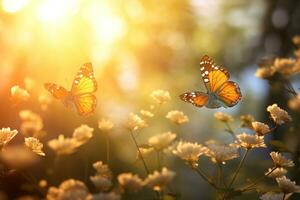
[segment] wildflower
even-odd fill
[[[2,150],[0,153],[1,161],[7,165],[11,168],[15,169],[24,168],[34,165],[38,160],[37,155],[35,154],[27,148],[22,145],[15,145],[11,146],[8,146],[2,149]]]
[[[8,143],[17,135],[18,131],[16,130],[12,130],[8,127],[9,128],[4,128],[0,129],[0,148],[7,144]]]
[[[139,151],[137,151],[137,159],[140,159],[141,158],[139,153],[141,153],[143,157],[143,158],[147,157],[153,153],[154,152],[154,148],[152,147],[147,148],[141,147],[139,147]]]
[[[189,121],[188,117],[182,112],[177,110],[171,110],[173,111],[169,111],[166,116],[166,118],[173,122],[177,124],[181,124],[185,123]]]
[[[230,122],[234,120],[232,116],[228,114],[221,112],[216,112],[214,115],[214,117],[218,120],[222,121],[222,122],[226,123]]]
[[[288,103],[289,108],[295,111],[300,111],[300,94],[298,94],[297,97],[295,97],[289,100]]]
[[[255,121],[256,122],[252,122],[252,126],[254,131],[255,131],[258,136],[262,136],[270,132],[270,130],[269,126],[263,123]]]
[[[154,114],[151,112],[147,110],[142,110],[140,111],[141,115],[143,115],[145,117],[150,118],[154,117]]]
[[[139,177],[138,175],[134,175],[131,173],[123,173],[119,175],[118,178],[117,177],[119,183],[125,191],[132,192],[136,192],[140,191],[143,187],[144,186],[143,182]]]
[[[225,164],[225,161],[234,159],[235,158],[239,157],[238,151],[237,147],[223,144],[219,144],[214,141],[210,141],[206,143],[207,148],[207,152],[205,152],[205,155],[210,158],[213,163]]]
[[[108,192],[110,193],[104,193],[94,194],[92,198],[92,200],[121,200],[121,196],[120,195],[113,192]]]
[[[32,137],[28,137],[26,138],[25,139],[25,145],[33,152],[39,155],[44,156],[45,156],[45,154],[42,149],[43,148],[43,144],[41,143],[40,142],[37,138]]]
[[[29,110],[22,110],[19,112],[19,116],[21,119],[21,125],[20,130],[23,135],[27,137],[33,137],[40,138],[41,136],[41,132],[43,128],[43,121],[41,117],[37,114]]]
[[[128,117],[128,121],[127,122],[126,127],[132,131],[133,131],[143,128],[147,126],[147,123],[141,118],[137,115],[132,113],[130,113]]]
[[[243,133],[236,136],[237,140],[237,141],[234,142],[236,143],[238,147],[242,147],[246,149],[258,148],[262,147],[264,148],[267,146],[264,143],[264,136],[253,135],[245,134],[247,133]]]
[[[285,167],[292,167],[294,166],[294,162],[292,160],[288,159],[285,157],[280,154],[282,153],[276,152],[271,152],[270,155],[272,159],[275,166],[276,167],[280,167],[278,168]]]
[[[255,75],[256,77],[264,79],[267,79],[271,77],[275,74],[276,70],[274,68],[270,67],[261,67],[257,69]]]
[[[281,125],[292,120],[292,119],[288,113],[284,110],[277,106],[277,104],[273,104],[273,105],[267,107],[267,111],[269,112],[271,117],[276,124]]]
[[[84,183],[78,180],[70,179],[68,179],[60,184],[58,188],[56,187],[50,187],[46,196],[46,199],[49,200],[75,200],[73,199],[80,200],[86,200],[91,199],[91,195],[88,190],[88,189]]]
[[[283,199],[284,194],[282,193],[278,193],[268,192],[264,194],[259,198],[262,200],[283,200]],[[287,195],[285,199],[284,200],[287,200],[288,199],[290,195]]]
[[[156,91],[152,91],[152,94],[151,92],[150,96],[153,100],[159,104],[164,104],[171,100],[171,99],[170,95],[168,91],[160,90],[154,90]]]
[[[300,36],[298,35],[296,36],[294,36],[292,40],[293,42],[296,46],[300,47]]]
[[[63,155],[70,154],[76,151],[78,149],[76,148],[80,146],[80,142],[79,144],[78,141],[73,138],[65,138],[64,135],[59,135],[57,139],[53,139],[49,141],[48,142],[48,146],[53,150],[59,155]]]
[[[274,170],[270,168],[269,168],[267,172],[264,174],[271,178],[276,178],[284,176],[287,172],[288,171],[284,168],[277,168]]]
[[[97,188],[101,191],[106,191],[110,189],[112,185],[111,178],[112,180],[112,173],[108,166],[109,165],[103,164],[103,162],[102,161],[98,161],[93,164],[93,167],[96,171],[96,175],[90,177],[90,179]]]
[[[27,90],[26,90],[22,88],[17,85],[16,85],[12,87],[11,90],[11,95],[13,99],[13,100],[20,101],[26,101],[28,100],[30,96]]]
[[[42,111],[43,110],[47,110],[48,109],[48,105],[53,101],[53,99],[49,94],[44,92],[45,93],[41,93],[38,97],[38,100],[41,106]]]
[[[255,120],[255,119],[252,115],[248,114],[249,115],[241,115],[240,117],[241,123],[241,127],[248,128],[252,129],[253,128],[252,126],[252,122],[256,121]]]
[[[111,130],[112,129],[114,125],[113,122],[109,121],[111,120],[105,119],[101,119],[98,123],[98,128],[102,131],[106,132]]]
[[[176,136],[176,134],[169,132],[164,132],[166,133],[159,134],[150,138],[149,137],[148,143],[157,150],[159,151],[167,147],[175,140]]]
[[[44,188],[46,188],[48,184],[48,182],[44,179],[43,179],[39,181],[39,187]]]
[[[282,192],[286,194],[295,193],[300,193],[300,186],[296,185],[296,182],[294,181],[289,180],[291,179],[286,178],[286,176],[284,176],[282,177],[276,178],[276,180],[278,184],[278,185]]]
[[[175,150],[173,150],[173,154],[174,154],[178,156],[183,160],[184,160],[190,163],[194,167],[198,165],[197,163],[200,156],[206,153],[207,149],[201,145],[197,143],[184,142],[180,141],[177,146]]]
[[[297,61],[293,59],[280,58],[276,58],[274,62],[272,67],[279,73],[283,75],[284,76],[289,76],[297,73],[300,72],[300,68],[297,64]]]
[[[93,131],[95,130],[87,125],[84,124],[74,130],[73,134],[73,138],[79,142],[77,143],[83,144],[87,142],[93,135]]]
[[[96,176],[91,176],[90,179],[97,188],[101,191],[106,191],[110,189],[112,185],[112,181],[109,179],[98,174],[94,175]]]
[[[161,172],[155,171],[151,174],[149,174],[145,181],[145,183],[146,185],[154,190],[159,191],[163,190],[174,178],[176,174],[176,173],[164,167]]]
[[[300,49],[298,49],[294,51],[294,55],[298,58],[298,63],[297,64],[299,65],[300,51]]]
[[[102,161],[98,161],[94,163],[93,164],[93,168],[96,170],[97,174],[101,174],[100,175],[109,179],[112,179],[112,174],[111,170],[110,170],[108,165],[104,164],[103,163]]]

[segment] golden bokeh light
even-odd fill
[[[2,6],[5,11],[9,13],[14,13],[20,10],[25,7],[28,2],[28,0],[2,0]]]

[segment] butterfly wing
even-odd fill
[[[194,91],[196,92],[189,92],[181,94],[180,97],[183,101],[191,103],[196,106],[199,107],[205,106],[209,99],[209,97],[206,93],[200,92]]]
[[[203,81],[206,87],[209,92],[216,92],[225,82],[229,80],[230,76],[227,70],[224,68],[216,64],[210,57],[206,55],[204,56],[203,56],[200,62],[200,66],[201,74]]]
[[[60,100],[64,100],[69,94],[69,92],[64,88],[63,87],[53,83],[45,83],[44,85],[45,89],[49,91],[52,95],[55,98]]]
[[[218,90],[218,94],[217,92],[218,98],[218,99],[222,101],[229,107],[231,107],[237,104],[241,98],[242,96],[241,91],[240,93],[240,89],[238,85],[238,84],[232,81],[226,81]]]
[[[84,94],[82,95],[76,96],[74,97],[74,101],[76,108],[78,112],[78,114],[85,116],[90,114],[94,112],[96,107],[96,97],[92,94]]]
[[[82,65],[77,74],[73,82],[71,92],[73,96],[75,96],[92,93],[96,91],[97,89],[97,83],[94,76],[92,65],[91,63],[86,63]]]

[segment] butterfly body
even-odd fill
[[[227,70],[213,62],[209,57],[204,55],[200,62],[200,66],[201,76],[207,90],[207,92],[205,93],[197,91],[191,92],[187,92],[179,96],[183,101],[191,103],[198,107],[216,108],[225,107],[225,108],[234,106],[238,103],[242,96],[238,85],[234,82],[229,80],[229,74]]]
[[[85,63],[80,69],[77,74],[73,82],[71,90],[69,91],[63,87],[58,85],[54,83],[45,83],[44,85],[45,89],[51,93],[53,97],[61,101],[67,108],[71,109],[75,108],[80,115],[88,115],[94,112],[96,105],[96,98],[93,94],[97,89],[97,83],[94,77],[93,71],[91,63]]]

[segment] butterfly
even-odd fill
[[[231,107],[237,104],[240,100],[242,96],[238,84],[234,82],[229,80],[230,76],[226,69],[216,64],[210,57],[206,55],[201,58],[200,65],[201,76],[207,90],[207,93],[197,91],[191,92],[187,92],[180,95],[180,97],[183,101],[191,103],[195,106],[200,107],[204,106],[208,108]]]
[[[93,113],[96,107],[96,98],[93,94],[97,89],[97,84],[96,80],[94,76],[92,65],[91,63],[84,63],[81,67],[77,73],[73,82],[71,90],[69,91],[63,87],[53,83],[45,83],[44,85],[45,89],[49,91],[55,99],[61,100],[66,107],[72,109],[74,105],[79,115],[85,116]]]

